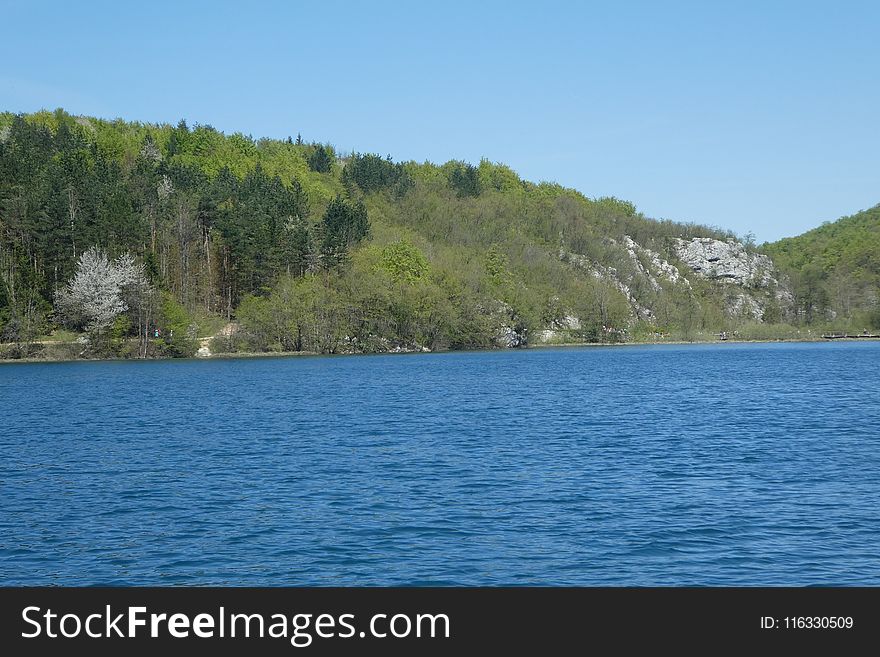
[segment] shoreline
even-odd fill
[[[506,349],[502,348],[494,349],[447,350],[431,352],[417,351],[327,354],[316,352],[245,352],[213,353],[207,356],[194,356],[187,358],[164,357],[143,359],[139,358],[78,358],[58,359],[33,357],[16,359],[0,358],[0,365],[9,364],[48,364],[86,362],[147,362],[202,361],[271,358],[362,356],[389,355],[411,355],[437,353],[502,352],[506,351],[552,349],[559,348],[610,347],[708,345],[737,344],[802,343],[869,342],[880,342],[880,337],[860,337],[836,338],[810,337],[808,338],[703,340],[688,341],[680,340],[664,340],[629,342],[577,342],[554,344],[539,344],[518,348]]]

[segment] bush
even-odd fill
[[[404,241],[400,241],[384,248],[381,257],[381,266],[389,275],[393,281],[406,283],[411,285],[423,277],[428,271],[428,262],[423,253],[411,243]]]
[[[193,357],[198,347],[197,326],[182,304],[175,300],[173,296],[167,292],[162,295],[161,319],[162,323],[159,346],[162,355],[174,357]]]

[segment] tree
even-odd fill
[[[637,208],[633,203],[611,196],[598,198],[594,201],[600,208],[632,218],[637,215]]]
[[[412,185],[412,181],[404,165],[399,163],[395,165],[390,156],[383,158],[376,154],[355,154],[351,156],[342,172],[342,182],[351,190],[355,184],[362,192],[369,193],[389,189],[393,190],[396,196],[402,196]]]
[[[41,290],[44,284],[41,273],[33,268],[27,260],[20,254],[10,254],[12,261],[6,269],[9,281],[0,272],[0,342],[16,342],[18,355],[25,356],[31,352],[34,342],[47,326],[47,318],[51,308],[46,300],[42,297]]]
[[[508,269],[509,263],[508,257],[501,251],[497,245],[492,245],[485,255],[485,271],[491,283],[498,288],[504,288],[510,285],[512,281],[512,275]]]
[[[304,276],[313,266],[314,246],[310,223],[303,219],[297,218],[289,221],[285,227],[284,243],[286,248],[285,257],[287,264],[287,273],[297,276]]]
[[[394,282],[413,285],[428,272],[428,262],[423,253],[415,246],[409,242],[401,240],[384,248],[381,255],[381,266],[390,276]]]
[[[806,322],[811,323],[815,320],[824,318],[828,304],[827,293],[824,286],[826,275],[818,265],[812,263],[799,271],[793,278],[795,301]]]
[[[478,168],[471,164],[460,162],[453,162],[449,171],[448,178],[449,185],[456,191],[459,197],[477,196],[481,193],[482,189]]]
[[[75,275],[58,294],[57,302],[59,308],[70,324],[78,328],[84,328],[95,342],[104,337],[118,316],[141,303],[150,290],[141,265],[136,264],[132,255],[125,253],[112,261],[102,249],[92,247],[84,252],[79,258]]]
[[[369,222],[365,205],[360,201],[353,204],[346,201],[338,194],[329,204],[323,218],[323,228],[324,234],[322,246],[322,258],[327,269],[337,266],[347,259],[347,253],[349,248],[367,236],[369,232]]]
[[[322,145],[318,144],[315,148],[311,155],[309,156],[308,163],[311,170],[320,173],[329,173],[331,169],[333,158],[329,150]]]
[[[198,347],[197,338],[197,327],[184,306],[171,295],[165,292],[162,296],[161,311],[161,317],[163,325],[162,338],[162,349],[166,355],[174,357],[192,357]]]

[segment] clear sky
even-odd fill
[[[280,138],[301,133],[306,140],[329,141],[341,149],[390,154],[397,160],[489,159],[509,164],[528,180],[553,180],[593,196],[613,195],[633,201],[648,216],[713,224],[768,240],[791,235],[880,202],[880,2],[705,2],[453,2],[335,2],[221,2],[66,2],[0,1],[0,110],[23,111],[61,107],[73,113],[146,121],[204,123],[225,131]]]

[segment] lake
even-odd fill
[[[791,343],[598,347],[414,355],[1,365],[0,370],[0,585],[209,585],[880,585],[880,343]]]

